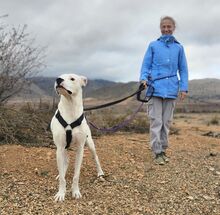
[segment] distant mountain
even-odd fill
[[[96,79],[98,80],[89,80],[87,85],[83,91],[83,98],[92,98],[102,100],[109,100],[118,99],[126,96],[134,92],[138,89],[139,83],[137,82],[130,82],[126,83],[114,82],[106,80]],[[220,79],[200,79],[194,80],[189,81],[189,94],[190,98],[206,100],[220,100]],[[47,97],[49,98],[55,96],[54,87],[54,83],[56,78],[52,77],[35,77],[31,79],[32,83],[29,88],[22,92],[19,97],[25,96],[26,98],[30,96],[30,97],[34,98]]]
[[[199,79],[197,80],[191,80],[189,83],[189,92],[191,97],[198,99],[215,99],[220,100],[220,79]]]
[[[50,97],[41,86],[38,85],[32,82],[28,83],[25,83],[22,90],[17,94],[16,94],[9,100],[21,100],[23,99],[28,100],[26,99],[31,100],[43,98],[50,98]]]
[[[30,79],[31,82],[36,85],[41,89],[44,91],[45,95],[49,96],[53,96],[54,94],[54,85],[56,78],[54,77],[34,77]]]
[[[90,91],[90,88],[86,89],[87,87],[85,89],[85,97],[91,97],[99,99],[110,99],[123,97],[128,95],[134,92],[138,89],[138,83],[136,82],[120,83],[116,83],[114,81],[112,85],[110,85],[98,88],[96,90]]]
[[[109,81],[107,80],[97,79],[95,80],[88,80],[88,84],[87,85],[83,90],[83,97],[87,98],[85,97],[99,98],[99,93],[100,89],[104,95],[104,93],[106,90],[107,89],[116,87],[118,84],[115,82]]]
[[[49,96],[53,96],[54,94],[54,85],[56,78],[54,77],[34,77],[30,79],[30,81],[44,91],[45,95]],[[111,81],[99,79],[95,80],[89,80],[87,85],[85,89],[84,90],[84,97],[94,97],[93,95],[96,90],[102,89],[107,87],[112,87],[115,85],[117,85],[117,83]]]

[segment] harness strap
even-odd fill
[[[69,125],[68,124],[63,118],[60,114],[59,110],[58,109],[56,116],[56,117],[62,126],[65,128]]]
[[[66,141],[67,145],[66,145],[65,149],[69,148],[70,144],[72,140],[72,130],[66,130]]]
[[[59,111],[60,110],[58,110],[55,116],[63,127],[66,128],[68,125],[73,129],[78,126],[80,126],[84,118],[84,113],[82,113],[82,115],[75,121],[70,124],[69,124],[64,120]],[[67,145],[66,145],[65,149],[69,148],[70,145],[72,140],[72,130],[68,129],[66,131],[66,141]]]
[[[84,116],[83,112],[82,115],[75,121],[70,124],[70,125],[72,129],[78,126],[80,126],[83,120]]]

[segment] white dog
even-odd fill
[[[90,129],[87,123],[83,113],[82,88],[84,86],[87,84],[87,78],[73,74],[65,74],[58,77],[55,83],[55,88],[57,92],[60,96],[60,101],[58,105],[58,109],[52,119],[51,124],[51,130],[53,135],[53,139],[57,149],[56,155],[57,159],[57,163],[59,174],[57,178],[59,178],[59,190],[55,197],[55,201],[63,201],[65,197],[66,189],[66,182],[65,177],[68,165],[68,161],[67,152],[66,148],[68,148],[70,144],[76,144],[77,147],[75,163],[75,171],[73,179],[72,188],[72,196],[76,198],[80,198],[81,194],[79,188],[79,182],[80,170],[83,158],[83,153],[85,144],[89,147],[94,157],[99,177],[104,175],[96,152]]]

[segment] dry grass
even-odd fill
[[[220,120],[217,116],[216,114],[210,121],[210,124],[213,125],[219,125],[219,120]]]
[[[0,107],[0,119],[1,117],[0,126],[0,144],[17,144],[33,146],[45,146],[46,140],[51,145],[51,139],[50,134],[47,130],[48,125],[53,114],[51,111],[38,109],[34,109],[31,105],[27,104],[27,105],[18,110],[4,107]]]

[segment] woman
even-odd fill
[[[177,41],[173,35],[176,26],[175,21],[172,17],[166,16],[161,19],[160,23],[161,37],[155,41],[151,42],[145,54],[141,70],[140,79],[141,83],[145,86],[149,85],[149,89],[146,95],[150,95],[153,89],[153,96],[148,104],[148,115],[150,119],[150,141],[152,150],[155,155],[155,159],[156,163],[162,165],[169,161],[168,157],[166,155],[166,150],[168,147],[168,138],[169,128],[173,117],[173,113],[175,106],[175,102],[179,92],[180,99],[182,100],[186,97],[188,90],[188,72],[186,59],[183,46]]]

